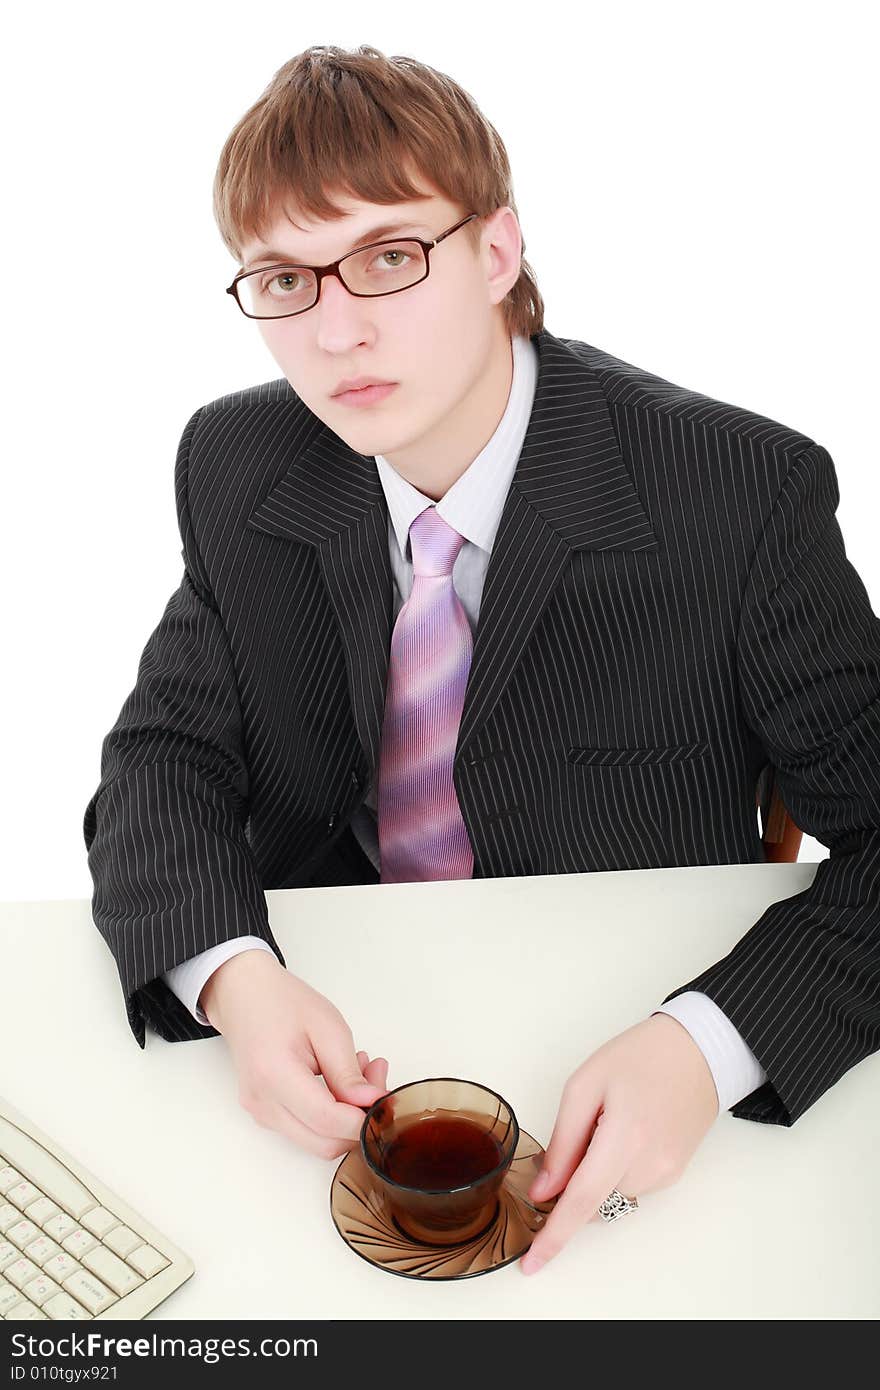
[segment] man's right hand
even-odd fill
[[[370,1061],[367,1052],[355,1051],[352,1030],[332,1002],[282,966],[274,955],[261,950],[245,950],[227,960],[209,977],[198,999],[212,1026],[223,1035],[231,1050],[238,1077],[240,1103],[260,1125],[280,1132],[311,1153],[328,1158],[338,1157],[357,1147],[366,1109],[387,1092],[388,1061],[380,1057]]]

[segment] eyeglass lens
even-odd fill
[[[404,240],[367,248],[344,259],[339,269],[346,288],[360,295],[380,295],[406,288],[426,277],[427,266],[422,247],[416,242]],[[303,267],[278,265],[248,274],[238,282],[238,293],[246,313],[258,318],[270,318],[291,315],[312,307],[317,299],[317,278],[313,271]]]

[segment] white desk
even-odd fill
[[[526,1279],[515,1265],[458,1282],[418,1282],[374,1269],[344,1244],[329,1215],[329,1187],[339,1161],[315,1158],[257,1124],[238,1104],[234,1070],[223,1038],[170,1044],[148,1029],[144,1052],[129,1031],[114,961],[91,920],[88,900],[10,903],[0,907],[4,997],[0,1036],[3,1094],[187,1252],[195,1263],[195,1275],[152,1314],[152,1319],[284,1318],[401,1319],[876,1318],[880,1313],[880,1197],[875,1158],[880,1149],[879,1055],[850,1070],[789,1129],[720,1116],[676,1185],[643,1196],[640,1211],[616,1223],[590,1222],[539,1275]],[[352,1027],[356,1047],[390,1058],[388,1089],[424,1075],[458,1075],[484,1082],[510,1100],[524,1129],[548,1143],[565,1079],[600,1044],[648,1014],[670,992],[726,953],[771,903],[808,887],[817,865],[744,865],[268,892],[270,921],[289,968],[333,1000]],[[86,1131],[80,1117],[86,1100],[94,1118]]]

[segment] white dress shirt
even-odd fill
[[[483,584],[495,537],[531,415],[538,370],[537,349],[525,335],[512,338],[513,377],[506,408],[492,437],[465,471],[436,504],[403,478],[381,454],[374,457],[388,507],[388,540],[394,587],[395,619],[412,588],[413,570],[409,548],[409,525],[427,506],[434,505],[445,521],[466,538],[453,566],[453,584],[475,634]],[[670,1014],[684,1026],[703,1053],[715,1081],[720,1110],[728,1109],[763,1083],[767,1075],[733,1024],[707,995],[689,990],[654,1011]],[[163,978],[202,1026],[210,1023],[197,1001],[206,980],[221,963],[244,949],[272,950],[268,943],[254,936],[243,936],[210,948],[166,972]],[[376,776],[352,819],[351,829],[378,872],[380,867],[376,812]]]

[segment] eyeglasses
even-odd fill
[[[377,242],[348,253],[337,261],[324,266],[316,267],[284,263],[240,273],[226,289],[247,317],[257,319],[271,319],[291,316],[307,311],[318,302],[322,280],[327,276],[336,276],[349,292],[357,297],[371,297],[399,293],[426,279],[430,270],[429,253],[440,242],[478,215],[470,214],[430,241],[414,238]]]

